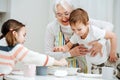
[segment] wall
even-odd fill
[[[43,52],[44,50],[44,37],[46,26],[48,22],[49,4],[49,0],[11,0],[11,4],[10,2],[11,6],[10,13],[10,18],[13,18],[18,20],[22,22],[26,25],[27,29],[27,35],[26,39],[25,46],[31,49],[36,51]]]
[[[7,0],[0,0],[0,12],[6,12],[7,10],[7,5],[6,7],[7,3]]]
[[[10,3],[9,5],[10,1],[11,0],[0,0],[0,29],[2,25],[5,20],[9,18],[10,12],[9,14],[10,10],[9,12],[10,8]],[[1,35],[1,31],[0,33]]]
[[[113,30],[115,31],[117,35],[117,38],[118,46],[117,50],[120,54],[120,8],[119,10],[120,4],[120,0],[115,0],[114,4],[115,8],[114,6],[114,12],[113,10],[114,14],[113,16],[115,17],[113,21],[114,25],[115,25],[115,29]]]
[[[86,9],[88,13],[90,18],[93,18],[107,21],[112,22],[113,16],[112,17],[113,13],[112,14],[113,10],[113,0],[103,0],[105,1],[101,0],[91,0],[93,1],[89,0],[79,0],[80,2],[79,3],[80,7],[85,9],[85,11]]]

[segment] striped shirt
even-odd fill
[[[32,51],[28,49],[22,45],[21,44],[17,44],[15,47],[11,48],[6,47],[2,46],[0,46],[0,73],[5,74],[9,74],[12,70],[16,63],[17,62],[22,62],[26,64],[35,64],[37,66],[49,66],[53,65],[54,61],[54,58],[51,57],[43,54],[41,54],[37,52]]]

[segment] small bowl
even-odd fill
[[[78,70],[80,70],[80,68],[68,67],[59,67],[51,66],[53,67],[48,67],[48,74],[55,75],[53,74],[57,71],[55,70],[62,70],[67,71],[68,75],[72,76],[70,75],[76,75]]]
[[[47,68],[49,69],[47,71],[49,75],[54,75],[55,71],[57,70],[61,70],[61,67],[56,66],[52,66]]]
[[[68,72],[65,70],[57,70],[54,72],[54,76],[59,77],[64,77],[68,75]]]
[[[76,75],[78,70],[79,69],[81,68],[74,68],[70,67],[72,68],[66,68],[66,69],[68,73],[68,75],[72,76],[70,75]]]

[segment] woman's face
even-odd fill
[[[69,25],[69,17],[72,10],[72,9],[69,8],[71,7],[67,7],[66,9],[61,6],[62,5],[57,5],[56,8],[56,17],[59,22],[63,25],[65,26]]]

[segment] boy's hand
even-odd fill
[[[89,50],[82,44],[80,44],[80,45],[73,48],[69,51],[72,57],[73,56],[83,56],[87,54],[88,52],[89,54]]]
[[[99,53],[100,53],[101,56],[103,56],[102,51],[102,46],[99,42],[98,44],[98,41],[93,41],[87,44],[93,47],[90,49],[91,55],[92,56],[96,56],[98,52]]]

